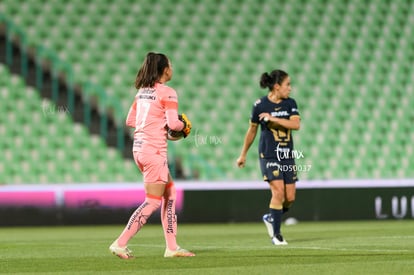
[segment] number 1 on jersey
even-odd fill
[[[150,107],[150,103],[148,102],[140,102],[138,105],[137,103],[136,119],[137,122],[140,122],[138,128],[141,129],[144,127],[148,114]]]

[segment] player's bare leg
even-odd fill
[[[268,223],[271,223],[273,231],[271,238],[274,245],[285,245],[288,243],[284,239],[282,235],[280,230],[281,226],[283,211],[283,205],[285,197],[285,188],[283,180],[274,180],[269,182],[271,190],[272,196],[269,207],[270,213],[270,219],[266,220],[264,219],[265,224],[268,229],[270,236],[270,228]]]
[[[285,184],[285,199],[283,205],[283,213],[289,212],[288,211],[294,202],[295,201],[296,193],[296,184],[294,183],[288,183],[290,184]]]

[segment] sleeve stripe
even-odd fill
[[[164,105],[166,109],[176,109],[177,111],[178,107],[178,103],[177,102],[169,101],[164,101]]]

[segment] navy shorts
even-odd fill
[[[264,181],[283,180],[285,184],[294,183],[298,180],[297,175],[297,171],[294,159],[288,159],[281,161],[274,159],[260,159],[260,166],[262,173]]]

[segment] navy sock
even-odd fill
[[[289,211],[289,208],[287,207],[283,207],[283,211],[282,209],[283,213],[285,213]]]
[[[283,210],[281,209],[279,210],[270,208],[270,213],[272,217],[273,221],[273,225],[274,235],[280,234],[281,223],[282,219]]]

